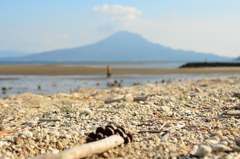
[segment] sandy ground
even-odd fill
[[[57,65],[0,65],[0,75],[99,75],[106,74],[106,68],[102,68],[80,67],[64,67]],[[240,67],[213,67],[209,68],[185,68],[177,69],[179,68],[173,69],[147,69],[125,68],[114,68],[113,70],[113,74],[185,74],[192,73],[190,74],[197,73],[203,73],[207,74],[212,73],[231,74],[240,73]]]

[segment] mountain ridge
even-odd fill
[[[51,61],[56,62],[115,62],[161,62],[182,61],[186,62],[193,61],[203,62],[204,61],[230,61],[234,58],[219,56],[214,54],[210,54],[195,52],[193,51],[175,50],[169,47],[163,46],[159,44],[153,43],[147,40],[138,34],[125,31],[120,31],[102,40],[95,43],[79,47],[64,49],[48,51],[19,58],[11,58],[7,60],[24,61],[32,61],[30,62],[39,61],[43,61],[47,62]]]

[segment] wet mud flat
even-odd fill
[[[240,158],[240,91],[240,76],[232,76],[234,77],[216,78],[207,78],[198,80],[184,81],[176,81],[169,83],[161,83],[138,85],[130,87],[99,89],[94,88],[90,89],[82,89],[69,93],[58,93],[51,95],[36,95],[29,93],[17,95],[11,95],[4,99],[0,99],[0,158],[37,158],[41,155],[51,154],[55,154],[60,156],[67,151],[85,144],[89,139],[89,134],[96,132],[99,127],[103,127],[109,124],[114,126],[123,128],[132,138],[132,142],[118,146],[104,152],[88,156],[88,158],[197,158],[201,157],[208,158]]]

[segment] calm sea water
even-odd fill
[[[11,89],[4,91],[0,91],[0,96],[3,97],[14,94],[30,93],[39,94],[52,94],[62,92],[69,92],[74,91],[80,88],[84,88],[87,89],[95,87],[100,89],[107,88],[106,75],[78,75],[56,76],[48,76],[40,75],[42,76],[30,75],[0,75],[0,88],[7,87]],[[221,77],[234,76],[234,74],[227,75],[225,74],[183,74],[161,75],[143,75],[139,74],[131,75],[113,75],[113,80],[122,81],[122,85],[123,87],[127,86],[131,86],[137,83],[141,84],[161,82],[163,81],[189,80],[205,78],[210,77]],[[148,64],[140,63],[135,63],[131,64],[115,64],[110,66],[113,68],[176,68],[183,64],[181,63],[146,63]],[[93,67],[106,67],[106,64],[74,64],[75,65]],[[73,64],[60,64],[64,67],[72,66]]]

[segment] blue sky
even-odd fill
[[[149,41],[171,47],[175,49],[191,50],[208,53],[213,53],[224,56],[235,57],[240,56],[240,47],[239,43],[240,33],[240,12],[239,8],[240,4],[240,0],[233,0],[229,1],[223,0],[133,0],[123,0],[119,1],[113,0],[93,0],[89,1],[77,0],[65,1],[67,0],[41,0],[37,1],[29,0],[0,0],[0,50],[18,50],[36,53],[57,49],[77,47],[93,43],[105,38],[118,31],[125,30],[140,34]]]

